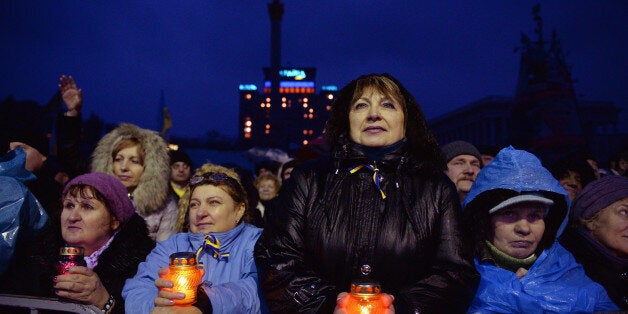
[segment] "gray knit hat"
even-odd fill
[[[457,156],[462,155],[470,155],[476,157],[481,163],[482,159],[479,150],[475,146],[468,142],[459,140],[458,141],[454,141],[442,146],[441,148],[445,156],[445,161],[448,162]]]
[[[131,218],[135,211],[134,207],[128,196],[127,191],[123,184],[116,178],[105,173],[93,172],[78,176],[69,182],[64,189],[62,195],[65,196],[71,186],[82,184],[92,186],[97,190],[107,199],[110,206],[110,209],[119,221],[123,224]]]

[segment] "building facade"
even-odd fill
[[[239,89],[239,100],[240,104],[239,121],[239,137],[241,146],[246,148],[257,146],[278,148],[291,151],[309,143],[321,135],[330,112],[337,90],[337,86],[323,86],[317,89],[315,81],[316,68],[280,68],[278,72],[279,76],[278,89],[275,96],[271,78],[273,74],[271,68],[264,68],[265,77],[263,85],[259,87],[254,84],[240,84]]]

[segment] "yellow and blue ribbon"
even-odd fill
[[[228,261],[228,257],[230,256],[230,252],[220,253],[220,241],[213,235],[209,233],[205,235],[205,239],[203,243],[199,248],[196,253],[196,257],[197,261],[200,261],[199,256],[204,252],[210,255],[214,258],[220,261],[221,260]]]
[[[379,191],[383,200],[387,197],[386,196],[380,185],[380,180],[379,169],[376,167],[366,164],[363,164],[352,167],[348,169],[351,175],[363,168],[371,169],[369,170],[373,171],[373,179],[377,188]]]

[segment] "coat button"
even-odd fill
[[[362,265],[360,270],[363,275],[367,275],[371,273],[372,270],[370,265],[369,264],[365,264],[363,265]]]

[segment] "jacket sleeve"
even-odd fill
[[[311,184],[302,173],[296,169],[281,190],[279,207],[272,220],[268,223],[256,245],[255,252],[256,261],[260,271],[261,290],[268,307],[273,313],[289,313],[300,312],[321,313],[326,312],[331,313],[335,305],[336,294],[340,292],[332,285],[316,275],[307,265],[304,256],[306,250],[304,242],[304,235],[306,216],[306,201]]]
[[[435,258],[429,270],[429,275],[396,295],[394,304],[396,311],[421,313],[444,312],[458,313],[466,311],[474,296],[480,278],[474,266],[472,257],[471,246],[463,237],[460,224],[461,208],[454,190],[448,184],[441,184],[437,192],[440,202],[438,202],[438,212],[440,216],[438,224],[434,230],[437,234],[437,245],[435,249]]]
[[[170,195],[164,204],[165,208],[163,208],[163,214],[160,221],[159,227],[156,233],[155,241],[158,242],[163,241],[167,239],[173,235],[179,232],[176,228],[176,224],[178,217],[178,208],[177,203]]]
[[[154,300],[157,296],[158,290],[154,283],[158,275],[158,270],[169,265],[169,257],[170,253],[174,252],[174,237],[170,240],[158,243],[151,253],[147,256],[145,261],[139,264],[137,273],[131,278],[126,281],[122,292],[122,296],[125,301],[125,313],[150,313],[154,308]]]
[[[258,292],[258,279],[257,270],[252,253],[255,241],[251,241],[249,249],[244,252],[249,252],[241,271],[240,280],[232,281],[217,285],[202,285],[205,292],[209,298],[214,313],[260,313],[260,298]]]
[[[72,178],[89,171],[88,159],[82,157],[80,152],[82,121],[81,115],[74,117],[70,117],[59,114],[57,118],[57,143],[56,141],[58,159],[61,167],[61,170],[65,172]]]

